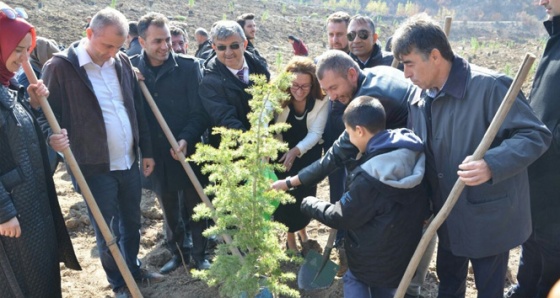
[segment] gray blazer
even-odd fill
[[[475,258],[481,258],[505,252],[523,243],[531,233],[529,186],[527,176],[527,166],[537,159],[549,146],[551,139],[551,133],[535,115],[521,92],[517,98],[484,159],[492,171],[492,179],[484,184],[473,187],[466,186],[456,205],[438,232],[441,245],[451,250],[454,255]],[[409,127],[425,142],[427,150],[426,175],[431,187],[431,192],[434,211],[440,210],[458,177],[457,173],[458,167],[466,156],[473,154],[494,116],[512,81],[509,77],[472,65],[460,57],[455,57],[448,80],[431,105],[432,125],[432,133],[428,133],[427,117],[425,112],[426,93],[418,88],[409,96]]]

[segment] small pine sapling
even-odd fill
[[[244,257],[230,254],[230,246],[223,244],[218,245],[211,269],[204,271],[195,271],[194,276],[203,279],[211,286],[219,285],[221,295],[229,297],[254,297],[261,289],[266,288],[275,295],[285,295],[297,297],[299,292],[285,285],[287,281],[295,279],[295,274],[281,271],[281,263],[290,260],[279,243],[278,234],[287,231],[286,226],[268,219],[275,209],[273,202],[287,203],[295,200],[286,193],[270,189],[271,181],[264,174],[281,168],[281,165],[268,163],[268,159],[275,160],[280,152],[288,151],[287,145],[273,137],[290,126],[284,123],[269,125],[275,111],[281,111],[281,103],[288,98],[286,91],[291,84],[292,76],[283,72],[272,82],[268,84],[263,76],[250,76],[255,84],[247,90],[253,97],[249,102],[252,111],[247,115],[252,127],[246,131],[222,128],[214,128],[213,133],[218,133],[221,137],[219,148],[199,144],[196,153],[190,158],[195,162],[203,164],[203,171],[209,175],[210,184],[205,191],[214,196],[213,203],[215,207],[214,212],[201,203],[195,209],[195,219],[214,218],[216,224],[205,231],[205,236],[229,234],[233,239],[232,246],[239,248]]]

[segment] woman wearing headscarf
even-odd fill
[[[49,170],[46,155],[46,145],[37,123],[29,110],[21,104],[23,93],[10,90],[8,86],[15,73],[27,59],[27,54],[34,48],[36,35],[33,26],[20,17],[19,13],[0,2],[0,277],[0,297],[61,297],[61,287],[59,262],[64,262],[67,268],[80,270],[58,203],[54,186]],[[48,89],[40,82],[29,86],[28,91],[31,96],[31,106],[38,108],[38,96],[48,96]]]

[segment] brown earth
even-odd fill
[[[232,19],[243,12],[255,12],[259,28],[256,45],[274,68],[275,60],[287,61],[291,55],[291,47],[286,39],[289,34],[300,36],[310,47],[310,56],[316,56],[326,49],[326,35],[323,28],[325,18],[334,11],[315,1],[302,6],[296,2],[254,1],[241,0],[233,1],[214,1],[210,2],[177,0],[155,1],[150,10],[147,1],[117,1],[117,7],[130,19],[136,19],[149,11],[161,12],[175,19],[186,22],[191,44],[189,52],[193,53],[196,46],[192,35],[196,27],[209,28],[214,21],[225,18]],[[461,21],[453,24],[451,31],[451,41],[456,52],[474,63],[514,76],[526,52],[538,54],[544,49],[544,31],[540,28],[524,28],[520,24],[478,23]],[[65,169],[62,165],[55,175],[59,198],[74,245],[83,270],[79,272],[62,268],[63,293],[65,297],[113,297],[98,257],[93,231],[90,225],[83,199],[74,192]],[[25,7],[30,16],[30,20],[38,29],[39,35],[55,39],[65,46],[82,37],[86,18],[102,8],[109,5],[110,1],[82,0],[78,1],[62,0],[16,0],[6,1],[9,5]],[[152,192],[144,191],[142,205],[143,221],[140,255],[144,266],[155,271],[168,260],[169,254],[162,246],[164,237],[162,231],[163,222],[160,208]],[[204,282],[193,278],[185,268],[181,268],[167,276],[166,280],[158,284],[140,285],[144,297],[215,297],[219,295],[217,289],[207,287]],[[435,271],[434,255],[422,293],[426,297],[436,297],[438,280]],[[302,293],[302,297],[342,297],[342,280],[337,279],[329,289],[315,293]],[[329,230],[314,220],[308,228],[310,236],[324,246]],[[398,19],[387,17],[378,23],[380,39],[383,43],[398,23]],[[518,265],[519,249],[513,249],[510,256],[510,269],[514,277]],[[476,291],[471,273],[468,279],[467,297],[476,297]],[[324,180],[319,187],[318,197],[328,199],[328,185]],[[296,272],[297,264],[287,268]],[[530,85],[528,81],[524,86],[526,93]],[[337,262],[337,255],[333,254],[331,258]],[[195,5],[189,6],[189,1]]]

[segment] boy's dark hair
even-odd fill
[[[237,17],[237,22],[244,30],[245,22],[248,20],[254,20],[255,16],[253,13],[246,13]]]
[[[386,116],[384,108],[378,99],[368,96],[359,96],[351,101],[345,110],[342,118],[344,123],[348,126],[354,129],[358,126],[364,127],[369,132],[374,134],[386,128]]]

